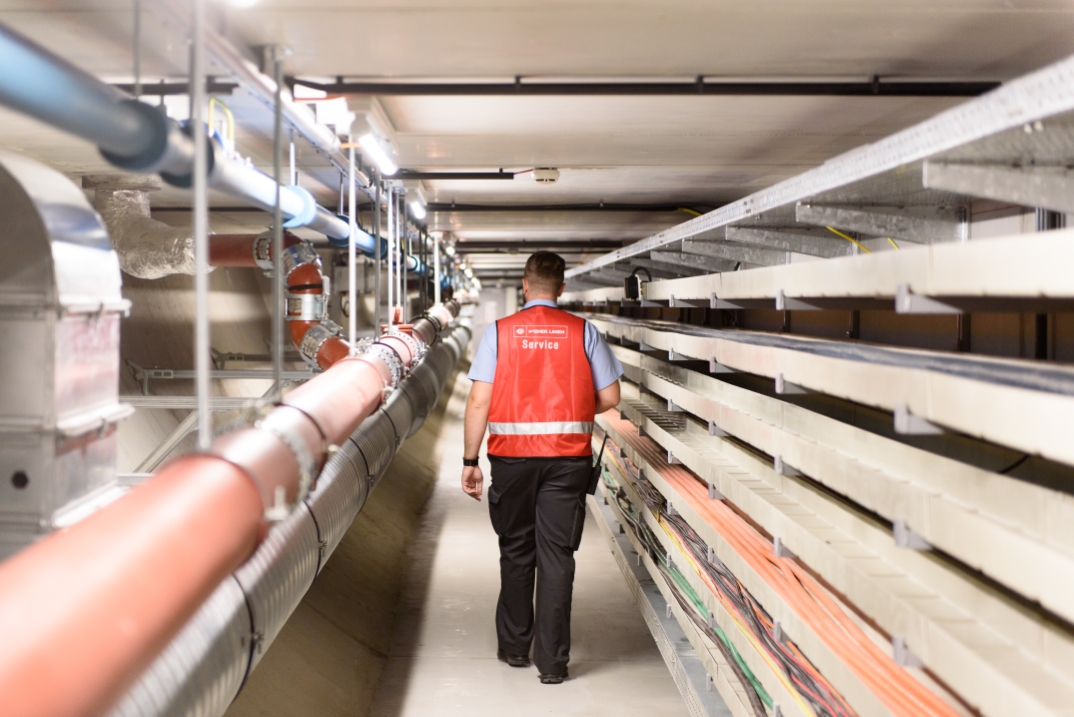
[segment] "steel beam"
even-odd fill
[[[776,209],[788,208],[801,201],[810,201],[838,188],[853,186],[860,181],[885,175],[893,177],[920,162],[956,148],[968,148],[976,142],[1006,132],[1024,132],[1024,127],[1074,109],[1074,57],[1068,57],[1047,67],[1006,83],[988,94],[948,110],[904,130],[833,158],[821,165],[705,214],[569,270],[566,275],[571,277],[690,238],[695,238],[735,223],[751,221]]]
[[[343,94],[417,96],[665,96],[673,95],[690,96],[702,95],[719,96],[824,96],[975,97],[997,88],[1001,83],[989,81],[888,81],[875,77],[870,81],[709,81],[699,74],[693,81],[611,81],[579,81],[565,82],[525,81],[517,75],[514,82],[351,82],[320,83],[292,77],[286,82],[320,90],[332,95]]]
[[[717,258],[731,263],[741,263],[749,265],[769,266],[790,263],[790,250],[771,249],[734,243],[691,240],[685,240],[682,245],[683,252]]]
[[[829,236],[810,234],[805,230],[796,232],[788,230],[729,226],[726,230],[726,241],[752,245],[826,258],[853,255],[853,248],[851,244],[833,235]]]
[[[634,259],[628,263],[633,267],[644,267],[650,271],[654,279],[665,278],[677,278],[685,276],[693,276],[711,273],[709,269],[650,258],[651,259]]]
[[[705,273],[715,273],[735,270],[738,261],[729,257],[722,258],[717,255],[702,255],[698,253],[688,253],[668,251],[655,251],[650,254],[653,260]]]
[[[926,244],[963,240],[967,237],[968,224],[962,221],[963,212],[961,207],[928,207],[863,206],[853,207],[799,203],[796,207],[796,221],[822,227],[831,227],[878,237],[888,237]]]
[[[922,180],[925,187],[958,193],[970,196],[1008,202],[1028,207],[1039,207],[1062,212],[1074,212],[1074,178],[1066,168],[1062,167],[975,165],[935,162],[929,161],[924,164]]]

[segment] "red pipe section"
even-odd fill
[[[0,565],[0,714],[7,716],[80,717],[105,714],[163,649],[225,577],[244,564],[267,534],[266,511],[283,501],[292,506],[300,497],[303,468],[314,478],[327,457],[329,446],[343,442],[379,406],[392,374],[386,362],[370,353],[348,359],[348,344],[337,337],[323,343],[316,359],[327,370],[293,391],[254,426],[232,431],[217,438],[208,454],[190,454],[173,461],[127,495],[70,528],[55,532]],[[256,266],[252,250],[256,237],[214,236],[210,254],[216,266]],[[415,332],[428,343],[459,311],[454,302],[434,308],[414,325]],[[293,293],[324,291],[318,267],[303,263],[287,279]],[[415,359],[406,341],[387,335],[379,342],[391,346],[406,367]],[[317,322],[293,321],[292,334],[307,330]],[[290,247],[301,241],[290,236]]]

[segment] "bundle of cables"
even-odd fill
[[[882,648],[872,641],[810,574],[793,559],[776,555],[770,542],[722,500],[710,500],[707,485],[682,466],[668,464],[660,447],[649,438],[641,437],[634,425],[610,411],[602,415],[631,446],[752,569],[847,666],[893,714],[908,717],[953,717],[959,713],[892,659]],[[659,522],[696,572],[796,699],[806,714],[841,716],[855,714],[846,701],[792,643],[780,634],[771,618],[726,567],[720,563],[691,526],[679,515],[669,515],[661,494],[621,458],[617,446],[610,451],[621,474],[635,486]]]
[[[708,560],[708,548],[679,516],[668,516],[664,499],[658,491],[626,462],[616,457],[613,450],[612,461],[654,514],[660,517],[661,526],[675,540],[676,532],[667,526],[683,524],[692,536],[689,542],[678,540],[692,567],[703,578],[710,589],[774,672],[783,679],[792,695],[802,695],[811,707],[807,712],[822,717],[849,717],[855,714],[792,643],[776,633],[777,628],[768,615],[721,562]],[[654,534],[610,476],[606,476],[605,483],[616,492],[616,499],[622,513],[656,565],[685,614],[717,647],[744,688],[756,717],[766,717],[764,706],[772,707],[773,702],[722,629],[716,625],[703,601],[675,565]],[[819,694],[827,698],[812,697]]]

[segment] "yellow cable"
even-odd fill
[[[679,207],[678,210],[685,212],[694,216],[702,216],[701,213],[689,208],[683,207]]]
[[[888,237],[887,240],[896,250],[900,250],[900,248],[896,242],[890,237]]]
[[[213,123],[213,105],[219,106],[224,113],[227,121],[227,128],[226,137],[229,141],[234,142],[235,124],[233,114],[226,104],[214,96],[210,98],[209,102],[207,123],[211,130]]]
[[[844,233],[829,226],[825,227],[833,233],[857,246],[866,253],[870,253],[872,252],[857,240]]]
[[[751,644],[776,678],[782,683],[787,691],[806,715],[817,715],[814,711],[805,701],[794,684],[790,680],[781,666],[777,664],[767,650],[760,642],[758,638],[741,620],[735,611],[723,605],[724,609],[743,635]],[[678,548],[680,553],[686,560],[697,575],[708,587],[719,603],[723,604],[720,594],[716,591],[702,571],[700,566],[679,537],[672,532],[662,517],[658,517],[659,524],[664,531]]]

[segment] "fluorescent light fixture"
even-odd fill
[[[454,257],[456,252],[456,251],[453,245],[448,244],[445,248],[445,253],[450,257]]]
[[[426,209],[418,199],[414,199],[409,202],[409,206],[412,214],[415,219],[420,220],[424,219],[426,216]]]
[[[228,0],[228,4],[233,7],[242,9],[251,7],[259,3],[260,0]]]
[[[394,175],[398,170],[397,166],[388,155],[375,136],[371,134],[366,134],[361,137],[359,141],[361,146],[377,166],[383,175],[388,176]]]

